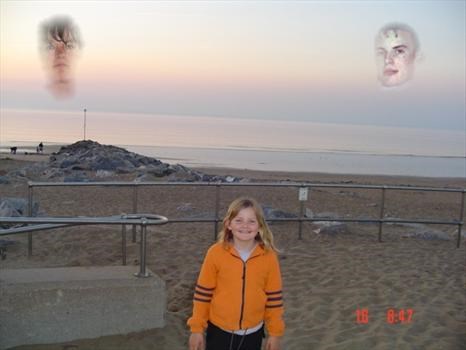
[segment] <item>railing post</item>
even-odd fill
[[[214,233],[213,237],[214,241],[216,240],[218,232],[219,207],[220,203],[220,184],[216,184],[215,187],[215,216],[214,229]]]
[[[458,225],[458,231],[457,244],[457,248],[461,247],[460,246],[461,240],[461,233],[464,222],[464,213],[465,197],[466,191],[463,191],[462,193],[461,202],[461,206],[459,218],[460,223]]]
[[[32,217],[33,197],[33,187],[31,183],[32,182],[28,182],[28,211],[27,213],[29,217]],[[28,258],[31,258],[32,256],[32,234],[30,231],[28,234]]]
[[[382,231],[384,215],[385,202],[385,198],[386,186],[383,186],[382,191],[381,204],[379,220],[378,240],[380,242],[382,242]]]
[[[122,262],[123,266],[126,266],[127,262],[126,261],[127,256],[126,237],[126,224],[122,224]],[[126,218],[126,214],[122,214],[120,218],[124,219]]]
[[[303,222],[304,206],[303,201],[300,201],[300,209],[299,222],[299,226],[298,239],[301,240],[302,238],[302,228]]]
[[[137,277],[141,277],[145,278],[150,276],[150,274],[146,272],[146,249],[147,227],[147,223],[146,218],[141,218],[141,227],[140,258],[140,268],[139,272],[135,274]]]
[[[304,201],[301,200],[299,201],[300,205],[299,222],[298,235],[298,239],[301,240],[302,240],[302,230],[304,210]],[[298,190],[299,192],[299,187]]]
[[[138,186],[137,184],[133,184],[133,188],[132,207],[132,211],[135,215],[138,211]],[[136,225],[132,225],[132,242],[135,243],[136,241]]]
[[[298,235],[298,239],[301,240],[302,238],[302,230],[304,215],[305,214],[304,209],[304,202],[308,200],[308,197],[309,187],[306,187],[305,184],[304,184],[299,187],[298,188],[298,200],[300,204],[299,221]]]

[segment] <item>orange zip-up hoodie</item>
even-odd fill
[[[269,335],[276,336],[283,336],[285,326],[282,318],[283,312],[283,302],[281,276],[277,255],[273,250],[266,250],[258,244],[245,263],[232,245],[226,246],[221,243],[216,243],[209,248],[202,266],[194,293],[193,314],[188,323],[193,333],[201,333],[206,329],[208,321],[225,330],[232,331],[251,328],[264,321]]]

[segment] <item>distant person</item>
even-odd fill
[[[15,147],[10,147],[10,154],[16,154],[17,150],[17,149],[16,145]]]
[[[390,23],[381,28],[377,34],[375,40],[375,44],[377,71],[377,78],[381,85],[385,87],[389,87],[400,86],[413,78],[415,67],[415,63],[420,56],[419,52],[420,46],[417,35],[413,29],[406,24],[396,23]]]
[[[43,147],[44,147],[42,142],[40,142],[40,144],[38,146],[38,151],[39,153],[43,153]]]
[[[224,219],[218,242],[210,247],[204,259],[194,292],[193,313],[188,322],[192,332],[189,341],[189,350],[260,350],[264,333],[264,323],[268,334],[265,350],[280,350],[280,338],[284,333],[282,286],[280,269],[272,234],[265,220],[262,209],[254,199],[241,198],[232,202]],[[206,331],[206,337],[204,341],[204,331]]]
[[[48,76],[48,83],[47,87],[55,97],[63,98],[71,96],[74,91],[73,70],[78,51],[82,44],[77,26],[72,22],[71,18],[64,16],[56,16],[40,24],[40,46]]]

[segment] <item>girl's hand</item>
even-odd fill
[[[266,342],[266,345],[265,350],[279,350],[280,348],[280,337],[274,336],[269,336]]]
[[[189,342],[189,350],[204,350],[205,348],[204,339],[204,335],[201,333],[193,333],[190,335]]]

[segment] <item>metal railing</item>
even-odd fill
[[[72,182],[68,183],[28,182],[28,217],[0,217],[0,222],[10,223],[35,224],[26,226],[0,230],[0,236],[4,235],[28,232],[28,257],[32,256],[32,231],[44,230],[76,225],[101,224],[115,224],[122,225],[122,253],[123,265],[126,265],[126,225],[132,225],[132,241],[136,242],[136,226],[141,225],[140,260],[140,270],[137,276],[146,277],[146,241],[147,225],[156,225],[168,223],[214,223],[213,234],[215,240],[218,230],[218,223],[223,219],[219,219],[220,205],[220,192],[223,187],[267,187],[274,188],[283,187],[294,188],[298,189],[299,211],[299,216],[291,218],[267,218],[267,222],[295,222],[299,223],[298,238],[302,239],[302,227],[304,222],[328,221],[341,222],[372,223],[378,224],[378,241],[382,242],[383,225],[388,223],[399,224],[406,223],[437,224],[457,226],[457,249],[461,243],[461,232],[464,225],[465,198],[466,188],[442,188],[399,186],[364,185],[344,184],[327,184],[303,182],[269,183],[231,183],[209,182],[200,183],[188,182],[96,182],[90,183]],[[182,186],[195,187],[215,187],[215,213],[213,218],[175,218],[170,220],[161,216],[149,214],[136,214],[107,217],[76,217],[72,218],[54,217],[32,217],[33,200],[35,187],[128,187],[132,188],[132,199],[131,204],[133,212],[138,212],[139,197],[138,192],[139,188],[149,186],[165,187],[169,186],[178,187]],[[299,200],[300,192],[304,190],[306,192],[316,188],[365,189],[381,191],[379,218],[306,217],[304,203],[308,200]],[[406,191],[437,192],[457,193],[461,194],[460,210],[457,220],[424,220],[385,218],[386,192],[391,190]]]
[[[27,232],[45,230],[71,226],[104,224],[117,225],[122,225],[122,245],[123,265],[126,265],[126,225],[140,225],[140,267],[139,272],[134,274],[138,277],[149,277],[146,267],[147,225],[162,225],[167,223],[168,219],[163,216],[151,214],[124,214],[120,216],[98,217],[0,217],[0,223],[26,224],[27,226],[6,229],[0,230],[0,235],[6,235],[17,234]]]
[[[231,183],[209,182],[83,182],[52,183],[50,182],[28,182],[28,215],[32,217],[33,193],[33,189],[37,187],[88,187],[92,186],[101,187],[128,187],[132,188],[132,211],[136,213],[138,210],[138,188],[143,187],[160,186],[165,187],[169,186],[176,187],[182,186],[199,187],[215,187],[215,213],[213,218],[207,219],[196,219],[192,218],[170,219],[169,223],[198,222],[210,222],[214,223],[214,239],[218,232],[220,202],[220,190],[225,187],[269,187],[273,188],[284,187],[298,188],[298,192],[305,189],[306,193],[311,189],[324,188],[365,189],[381,191],[381,196],[379,217],[371,219],[351,218],[306,217],[304,207],[305,200],[299,200],[299,216],[295,218],[282,218],[266,219],[270,222],[278,222],[282,221],[295,222],[299,222],[299,238],[302,239],[302,228],[303,222],[327,221],[346,222],[378,223],[378,241],[382,242],[382,236],[383,224],[388,223],[405,223],[438,224],[457,226],[457,247],[460,248],[461,238],[461,233],[464,222],[464,212],[466,188],[443,188],[404,186],[366,185],[344,184],[326,184],[305,182],[267,183]],[[408,191],[435,192],[457,193],[461,194],[461,201],[457,220],[425,220],[403,219],[385,218],[385,204],[386,192],[391,190]],[[29,233],[28,254],[32,255],[32,235]],[[133,224],[133,242],[135,241],[136,231],[136,226]]]

